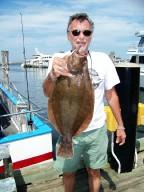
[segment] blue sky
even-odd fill
[[[95,29],[93,39],[90,48],[92,50],[105,52],[109,54],[111,51],[115,51],[116,55],[124,58],[128,58],[127,54],[126,54],[128,46],[131,44],[137,44],[139,38],[134,35],[135,31],[144,30],[144,4],[143,0],[73,0],[0,0],[0,50],[9,50],[9,55],[10,62],[19,61],[23,61],[23,51],[21,27],[20,11],[23,15],[23,20],[25,40],[26,56],[29,59],[35,52],[35,48],[38,48],[40,52],[47,54],[52,54],[56,52],[63,51],[70,49],[70,45],[67,39],[66,33],[66,29],[69,16],[77,12],[87,12],[95,24]]]

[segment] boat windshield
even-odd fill
[[[138,45],[138,47],[144,47],[144,37],[141,37],[140,41]]]
[[[139,62],[137,63],[142,64],[144,65],[144,56],[139,56]],[[136,57],[138,56],[132,56],[130,60],[131,63],[136,63],[136,59],[138,59]]]

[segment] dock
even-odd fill
[[[60,192],[64,192],[63,183],[63,179],[62,174],[53,169],[53,162],[39,165],[35,165],[32,167],[27,167],[21,170],[15,171],[14,174],[18,192],[55,192],[59,191]],[[101,169],[102,180],[102,184],[100,192],[109,192],[113,191],[120,192],[143,192],[144,188],[144,165],[143,161],[144,157],[144,152],[140,152],[139,154],[138,152],[138,162],[137,167],[132,170],[132,172],[118,174],[118,173],[111,169],[109,164],[103,169]],[[86,170],[83,168],[76,173],[76,185],[75,192],[89,192],[88,188],[87,175]]]
[[[138,152],[138,156],[137,165],[131,172],[123,173],[118,174],[116,171],[111,168],[109,163],[107,163],[106,167],[101,170],[101,175],[102,183],[100,192],[110,192],[114,191],[119,192],[143,192],[144,186],[144,140],[141,138],[144,138],[144,126],[138,126],[137,129],[137,138],[136,147]],[[12,174],[16,184],[17,192],[55,192],[59,191],[60,192],[64,192],[63,182],[63,178],[62,173],[56,171],[53,167],[53,162],[45,162],[40,164],[36,164],[31,166],[16,170],[13,170],[13,174]],[[78,170],[76,174],[76,183],[75,192],[89,192],[88,187],[88,179],[86,170],[83,168]],[[11,122],[9,118],[4,120],[0,122],[4,127],[11,126]],[[1,116],[7,112],[1,106]],[[4,175],[0,173],[0,179],[4,179]],[[12,167],[11,161],[8,166]]]

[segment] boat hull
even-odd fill
[[[14,170],[29,166],[33,165],[34,164],[43,162],[49,160],[47,161],[51,161],[53,160],[52,145],[52,139],[51,132],[47,133],[33,135],[25,134],[12,135],[5,137],[0,140],[0,144],[3,145],[7,145],[8,147],[12,163],[12,166]],[[1,160],[0,165],[0,172],[3,172],[4,170],[3,162]]]

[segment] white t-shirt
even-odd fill
[[[106,115],[104,111],[104,94],[105,90],[109,90],[110,89],[120,82],[119,78],[114,65],[113,63],[107,54],[100,52],[89,52],[89,55],[87,56],[88,62],[88,67],[91,80],[92,78],[92,82],[94,89],[94,96],[95,94],[94,103],[94,108],[93,117],[88,127],[85,131],[89,131],[95,129],[103,127],[104,123],[105,125]],[[52,67],[53,58],[55,57],[59,57],[61,58],[68,54],[70,54],[70,51],[63,53],[58,53],[54,54],[49,64],[48,73],[51,71]]]

